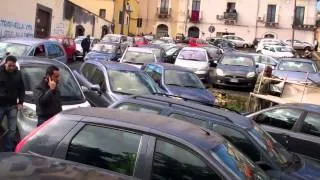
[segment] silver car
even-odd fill
[[[314,46],[311,44],[307,42],[303,42],[298,40],[294,40],[293,47],[294,49],[299,50],[308,50],[310,51],[314,49]],[[288,45],[292,45],[292,40],[287,40],[286,42]]]

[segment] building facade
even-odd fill
[[[143,20],[143,33],[152,32],[160,36],[166,33],[174,37],[177,33],[182,33],[187,36],[204,38],[233,34],[252,42],[255,38],[272,37],[284,40],[291,39],[294,27],[294,31],[295,39],[301,40],[313,43],[316,18],[316,0],[296,0],[295,18],[294,18],[294,6],[295,0],[217,0],[219,1],[208,0],[140,0],[140,8],[144,10],[140,14]],[[212,33],[209,32],[209,26],[214,26],[215,31]]]
[[[111,28],[112,22],[108,21],[81,7],[67,0],[30,0],[26,1],[16,0],[3,0],[2,4],[0,7],[0,38],[17,37],[26,37],[47,38],[50,36],[64,36],[73,37],[81,35],[91,35],[100,38],[103,34],[112,33]]]

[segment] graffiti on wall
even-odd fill
[[[24,23],[13,21],[8,20],[0,19],[0,40],[1,38],[20,37],[34,37],[34,29],[32,25],[27,23]]]
[[[54,26],[53,33],[51,34],[56,35],[65,35],[65,24],[63,23],[58,23]]]

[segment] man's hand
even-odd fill
[[[55,90],[57,85],[55,81],[51,80],[51,79],[49,75],[48,81],[48,85],[51,90]]]
[[[19,111],[23,109],[23,105],[21,104],[17,104],[17,108]]]

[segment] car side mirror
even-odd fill
[[[89,91],[89,89],[87,87],[83,86],[81,86],[81,88],[84,94],[85,93]]]
[[[263,171],[267,171],[272,169],[272,167],[267,163],[263,161],[259,161],[254,163],[259,166]]]
[[[88,88],[90,88],[90,90],[95,91],[99,93],[101,93],[101,89],[99,85],[92,85]]]

